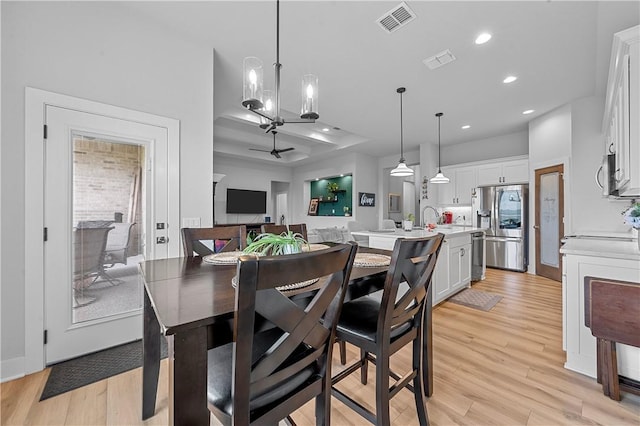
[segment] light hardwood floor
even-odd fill
[[[486,280],[473,284],[473,288],[499,294],[504,297],[489,313],[445,302],[434,309],[434,393],[427,406],[432,425],[574,425],[640,425],[640,398],[624,393],[622,402],[615,402],[604,396],[595,380],[563,368],[561,316],[561,284],[556,282],[532,275],[489,269]],[[29,424],[72,425],[159,425],[167,423],[167,364],[163,360],[157,403],[157,414],[146,422],[140,421],[141,369],[137,369],[44,401],[37,401],[49,374],[48,370],[0,385],[2,425]],[[402,390],[391,402],[393,425],[416,425],[417,421],[413,397],[407,390]],[[361,386],[356,373],[341,383],[341,387],[371,407],[374,403],[374,373],[370,370],[368,386]],[[336,425],[368,424],[334,398],[332,404],[332,423]],[[299,425],[314,424],[312,404],[308,404],[292,416]],[[405,349],[393,358],[392,365],[399,373],[409,363],[410,351]],[[341,367],[334,361],[334,373]]]

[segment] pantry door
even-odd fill
[[[535,222],[534,226],[536,258],[536,274],[557,281],[562,281],[562,257],[559,252],[562,238],[564,234],[564,192],[563,165],[558,165],[535,170]]]

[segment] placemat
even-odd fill
[[[386,266],[390,265],[391,256],[386,255],[371,253],[356,253],[353,265],[357,267],[379,267]]]
[[[223,252],[205,256],[203,257],[203,261],[207,263],[222,265],[228,265],[237,263],[238,259],[243,253],[240,251],[233,251],[229,252]]]
[[[288,291],[303,288],[311,285],[319,281],[319,278],[315,278],[313,279],[304,281],[276,287],[277,290],[282,291]],[[237,287],[237,276],[232,277],[232,283],[233,287]]]
[[[322,250],[330,248],[330,246],[324,244],[313,243],[309,244],[305,244],[301,247],[303,252],[311,251],[315,251]]]

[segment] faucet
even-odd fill
[[[421,210],[420,215],[421,227],[423,227],[427,224],[424,223],[424,211],[427,209],[432,209],[435,214],[437,218],[437,224],[441,224],[441,216],[437,209],[432,206],[428,205],[425,205]]]

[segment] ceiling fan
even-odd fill
[[[272,131],[273,137],[273,149],[269,151],[270,150],[257,149],[253,148],[249,148],[249,150],[264,152],[267,152],[279,159],[282,158],[280,154],[281,153],[290,151],[296,149],[292,147],[283,149],[276,149],[276,137],[277,131]]]

